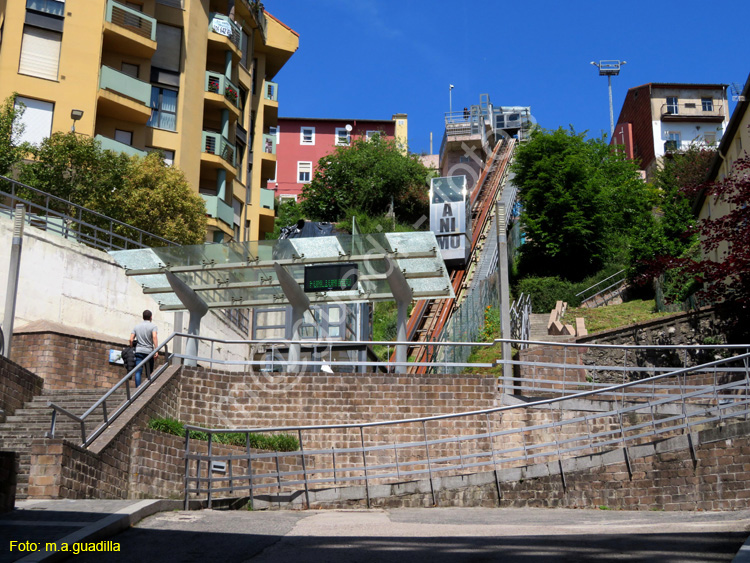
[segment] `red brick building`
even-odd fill
[[[267,187],[275,191],[275,195],[281,199],[298,199],[303,187],[312,180],[318,160],[331,152],[338,146],[348,146],[353,139],[372,136],[377,133],[391,139],[396,139],[406,151],[408,123],[406,114],[394,114],[391,120],[353,119],[328,119],[279,117],[277,129],[270,131],[276,134],[276,178],[269,181]]]
[[[728,123],[727,86],[722,84],[699,84],[649,83],[629,89],[619,115],[611,143],[624,146],[627,155],[639,162],[639,167],[649,176],[660,159],[671,152],[688,148],[691,144],[706,145],[715,145],[720,141]]]

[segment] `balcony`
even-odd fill
[[[274,198],[274,191],[266,188],[260,188],[260,207],[263,209],[267,209],[273,211],[275,207]]]
[[[711,103],[709,107],[703,106],[705,105],[700,100],[693,102],[683,102],[675,104],[663,104],[661,108],[661,120],[675,122],[679,121],[688,122],[714,122],[719,123],[723,122],[725,118],[723,104]]]
[[[206,205],[207,214],[214,218],[218,219],[225,223],[230,227],[233,227],[234,215],[233,208],[217,196],[208,195],[204,194],[200,194]]]
[[[278,103],[278,84],[273,82],[267,81],[264,80],[263,89],[264,95],[264,99],[267,100]]]
[[[219,13],[211,13],[209,17],[209,35],[208,33],[209,42],[213,42],[223,44],[234,51],[235,55],[239,57],[242,47],[242,37],[241,28],[227,16]]]
[[[156,19],[124,5],[112,0],[108,0],[106,10],[104,30],[104,50],[121,53],[131,56],[150,59],[154,55],[157,46],[156,39]]]
[[[207,71],[205,77],[205,91],[207,92],[206,101],[216,106],[220,109],[229,109],[238,118],[240,111],[239,88],[222,74],[217,72]]]
[[[150,101],[152,89],[151,85],[107,66],[102,66],[100,74],[97,114],[127,121],[144,124],[148,122],[151,115]]]
[[[203,131],[203,139],[201,162],[212,168],[222,168],[228,172],[228,180],[233,179],[236,174],[235,162],[236,154],[235,146],[233,145],[219,133]]]
[[[130,156],[135,156],[146,157],[147,152],[119,142],[113,139],[100,135],[96,135],[94,139],[100,142],[102,150],[109,150],[115,152],[119,152],[127,154]]]
[[[263,144],[262,151],[265,154],[269,154],[276,155],[276,136],[269,134],[264,134],[262,140]]]

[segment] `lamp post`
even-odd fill
[[[452,115],[452,91],[454,87],[454,85],[450,84],[449,87],[449,115],[453,116]]]
[[[589,64],[596,66],[599,70],[599,76],[608,76],[609,108],[610,115],[611,137],[614,133],[613,103],[612,96],[612,91],[611,76],[618,76],[622,65],[626,64],[626,61],[612,60],[602,60],[597,63],[593,61]]]

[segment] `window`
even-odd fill
[[[121,65],[121,69],[122,73],[133,78],[138,79],[139,75],[139,65],[123,62]]]
[[[175,151],[167,149],[152,147],[148,147],[146,152],[157,152],[161,153],[164,164],[168,166],[173,166],[175,157]]]
[[[28,26],[24,27],[18,73],[51,80],[58,80],[58,73],[61,39],[63,35],[59,32]]]
[[[44,139],[50,136],[52,127],[52,122],[54,110],[54,104],[49,102],[17,96],[15,104],[17,109],[22,104],[26,107],[21,119],[24,129],[19,141],[34,144],[39,144]]]
[[[243,183],[244,161],[245,150],[246,146],[242,142],[237,139],[236,142],[236,150],[237,168],[238,172],[236,178],[238,182]]]
[[[148,126],[172,131],[176,131],[176,121],[177,91],[171,90],[155,86],[152,86],[151,104],[152,114],[147,124]]]
[[[666,105],[667,113],[675,115],[678,114],[678,97],[666,97],[667,102]]]
[[[129,131],[120,130],[115,128],[115,140],[126,145],[132,146],[132,139],[133,133]]]
[[[274,136],[275,136],[276,141],[276,145],[278,145],[280,141],[280,126],[276,126],[276,127],[271,126],[270,128],[269,126],[269,135]]]
[[[713,99],[711,98],[701,98],[702,106],[702,110],[706,112],[712,112],[713,110]]]
[[[288,194],[280,194],[278,197],[280,205],[281,204],[289,202],[295,202],[297,201],[297,197],[296,195]]]
[[[242,35],[242,43],[241,58],[240,62],[243,67],[247,69],[248,67],[248,59],[250,47],[250,37],[247,32],[243,29],[241,33]]]
[[[310,183],[311,179],[312,169],[312,162],[298,162],[298,168],[297,166],[298,174],[298,183]]]
[[[383,132],[376,130],[369,130],[367,131],[366,132],[366,137],[368,140],[371,139],[376,136],[382,136]]]
[[[716,133],[714,132],[708,132],[704,133],[704,142],[709,145],[714,145],[716,142]]]
[[[151,60],[151,66],[157,68],[179,73],[180,69],[182,36],[182,29],[178,27],[157,23],[157,29],[156,33],[157,43],[157,48]]]
[[[315,127],[300,127],[300,145],[315,145]]]
[[[27,10],[42,12],[56,16],[63,17],[64,13],[65,2],[56,0],[27,0],[26,5]]]
[[[335,145],[346,146],[350,145],[350,140],[349,131],[345,128],[336,128],[335,133]]]
[[[681,136],[680,132],[670,131],[666,131],[666,141],[664,147],[665,152],[671,151],[675,151],[680,149],[681,141]]]

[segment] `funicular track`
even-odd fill
[[[463,291],[468,288],[479,253],[479,243],[484,237],[490,222],[493,205],[498,196],[502,181],[506,175],[515,146],[515,139],[511,138],[498,141],[479,178],[471,195],[472,233],[470,257],[464,270],[453,270],[450,275],[452,285],[456,299],[422,300],[417,302],[407,323],[407,339],[421,343],[410,350],[410,356],[414,357],[416,362],[425,362],[427,355],[431,348],[427,343],[437,341],[443,328],[455,309],[461,301]],[[427,368],[423,365],[408,369],[408,373],[425,374]]]

